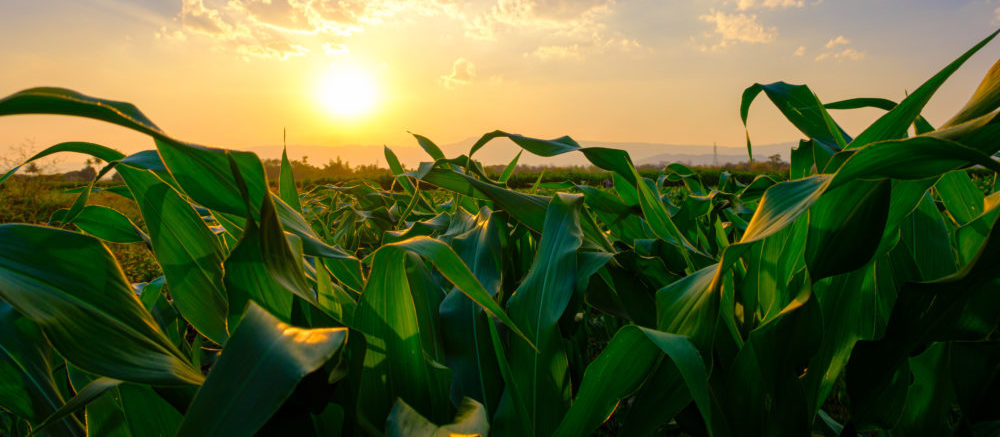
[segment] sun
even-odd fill
[[[378,89],[374,78],[367,72],[358,68],[335,68],[320,79],[317,91],[317,97],[321,105],[331,113],[336,116],[344,118],[356,118],[367,114],[373,110],[378,99]]]

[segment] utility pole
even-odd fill
[[[713,141],[713,165],[718,168],[718,160],[717,147],[717,143]]]

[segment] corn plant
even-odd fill
[[[996,332],[1000,316],[1000,237],[992,235],[1000,213],[998,193],[985,195],[963,170],[976,165],[1000,172],[993,155],[1000,151],[1000,67],[994,66],[964,108],[937,129],[919,113],[948,76],[994,37],[993,33],[899,102],[866,97],[825,104],[805,85],[755,84],[744,92],[740,115],[747,124],[750,105],[762,92],[806,138],[792,151],[789,181],[762,176],[745,185],[723,174],[716,186],[706,186],[690,168],[668,165],[655,180],[639,175],[626,151],[581,146],[569,137],[545,140],[499,131],[487,133],[463,156],[448,158],[429,138],[413,135],[432,160],[406,171],[389,148],[384,153],[396,180],[389,190],[364,180],[333,186],[298,187],[286,156],[274,191],[257,155],[190,144],[169,136],[132,105],[56,88],[27,89],[0,100],[0,114],[64,114],[109,122],[150,136],[156,148],[127,156],[103,145],[76,141],[52,146],[30,160],[61,152],[85,153],[108,163],[96,178],[116,170],[125,184],[108,190],[136,203],[142,226],[112,208],[87,204],[93,183],[45,225],[1,224],[0,234],[0,435],[419,435],[573,436],[593,434],[747,436],[812,435],[994,435],[1000,427],[1000,347]],[[613,175],[610,189],[558,182],[520,192],[507,186],[521,153],[494,180],[473,156],[495,138],[508,138],[523,150],[546,158],[576,152]],[[148,283],[129,284],[105,242],[141,245],[153,254],[164,275]],[[829,111],[876,107],[887,112],[855,137],[839,127]],[[684,183],[679,196],[664,188],[667,181]]]

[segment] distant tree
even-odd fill
[[[781,158],[781,154],[775,154],[768,157],[768,164],[775,168],[780,168],[784,163]]]

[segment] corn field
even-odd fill
[[[899,101],[865,97],[825,104],[805,85],[755,84],[744,91],[740,111],[746,125],[751,104],[762,92],[805,137],[792,152],[789,181],[760,176],[746,185],[724,175],[711,187],[679,163],[665,167],[656,180],[641,176],[624,150],[580,146],[568,136],[548,141],[500,131],[485,134],[466,155],[449,158],[428,138],[413,135],[431,159],[407,172],[389,148],[384,153],[396,179],[391,190],[363,180],[333,186],[297,187],[286,156],[274,193],[256,154],[188,144],[165,133],[131,104],[95,98],[60,88],[30,88],[0,100],[0,115],[61,114],[101,120],[149,135],[156,148],[127,156],[103,145],[81,142],[57,143],[31,159],[61,152],[85,153],[106,162],[97,178],[116,170],[125,184],[109,189],[137,205],[142,226],[112,208],[88,204],[89,188],[45,225],[0,224],[0,434],[13,436],[384,435],[578,436],[595,434],[716,436],[995,435],[1000,432],[1000,236],[994,235],[1000,211],[996,180],[983,192],[964,171],[974,165],[1000,173],[1000,66],[993,67],[966,105],[937,129],[919,115],[933,94],[995,32]],[[508,138],[528,153],[548,157],[577,152],[613,176],[613,188],[560,184],[551,196],[507,188],[517,157],[493,180],[473,155],[496,138]],[[129,284],[105,242],[143,245],[154,255],[164,275],[149,283]],[[874,107],[886,112],[853,138],[836,123],[830,111]],[[684,182],[682,196],[666,196],[665,182]]]

